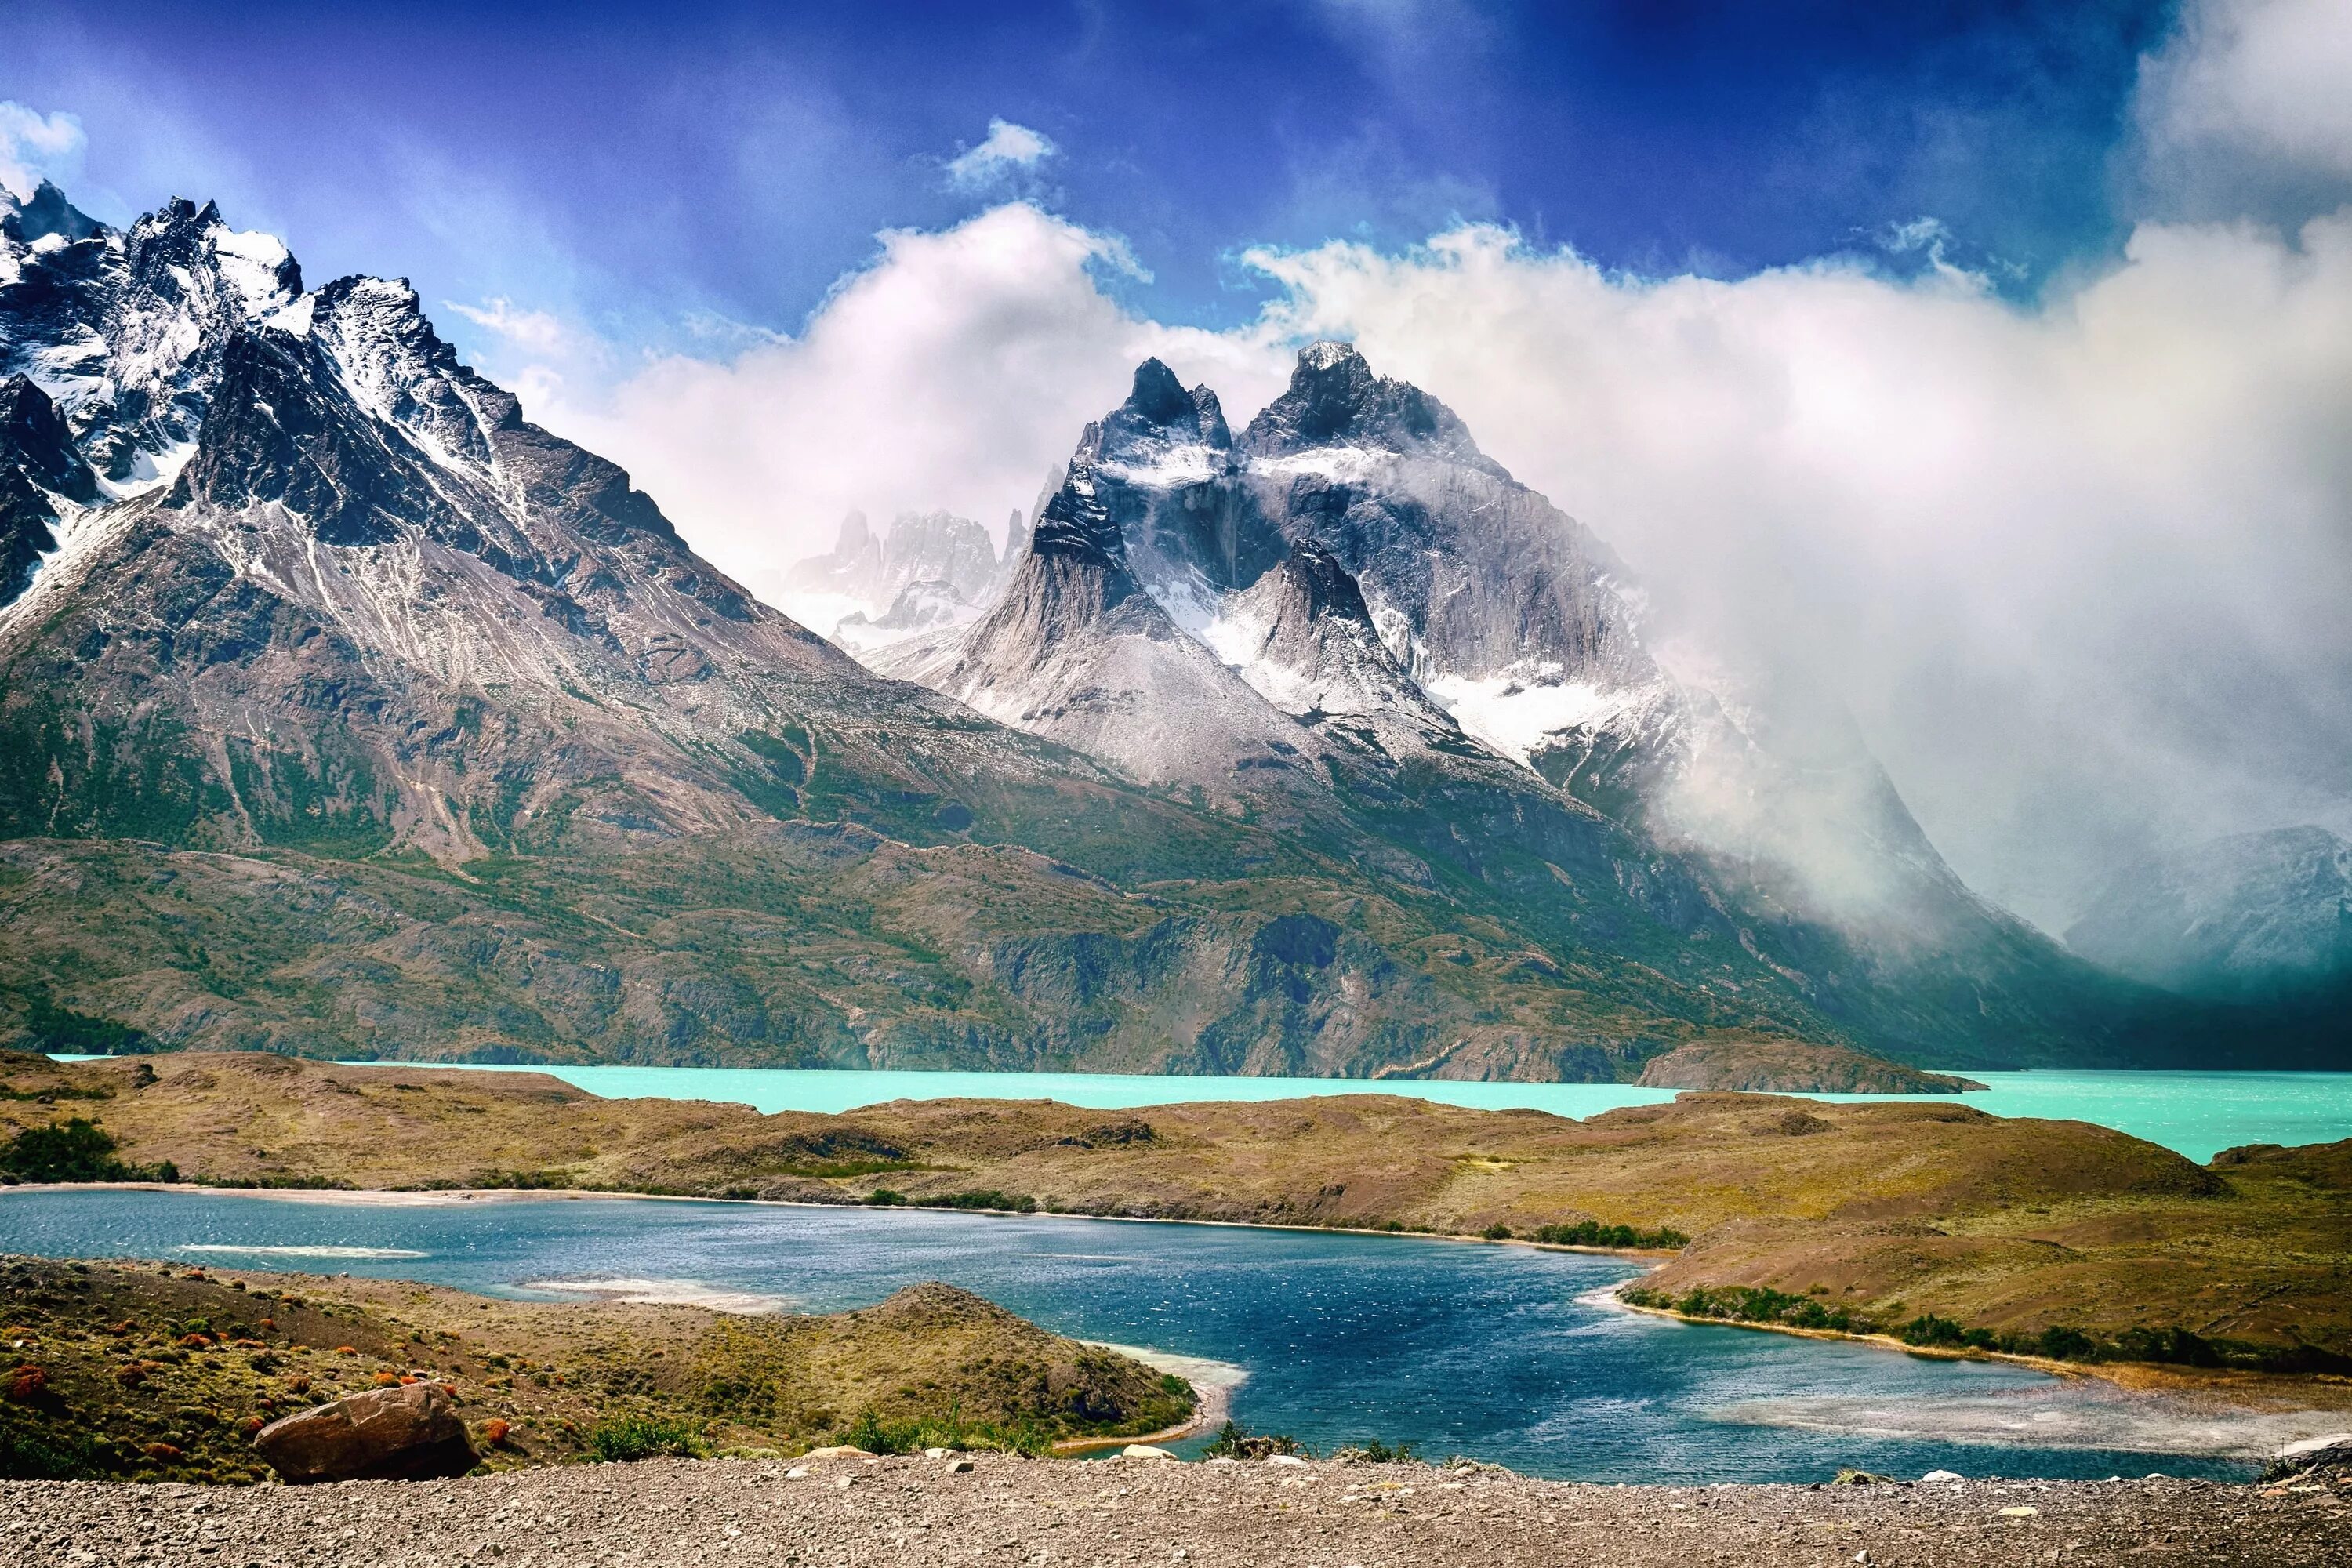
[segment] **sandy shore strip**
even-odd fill
[[[7,1560],[22,1568],[703,1568],[709,1564],[806,1564],[815,1568],[1144,1568],[1248,1563],[1265,1568],[1820,1568],[1853,1563],[1953,1568],[2053,1563],[2177,1564],[2188,1568],[2336,1568],[2352,1559],[2352,1508],[2330,1479],[2266,1489],[2167,1479],[2107,1482],[1951,1482],[1837,1486],[1620,1487],[1534,1480],[1486,1467],[1337,1463],[1247,1464],[1120,1458],[1077,1465],[979,1454],[965,1471],[926,1458],[648,1462],[549,1468],[450,1481],[229,1489],[83,1482],[0,1482],[0,1510],[21,1523]]]

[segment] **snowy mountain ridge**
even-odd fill
[[[290,253],[183,200],[113,231],[47,190],[0,215],[0,848],[16,957],[0,952],[0,1026],[74,973],[70,1005],[180,1041],[245,1042],[352,1055],[355,1043],[431,1037],[448,1050],[861,1065],[1100,1065],[1189,1070],[1622,1077],[1674,1042],[1745,1029],[1850,1040],[1966,1063],[1999,1039],[2061,1054],[2107,1039],[2089,973],[1969,897],[1863,749],[1675,681],[1643,641],[1641,595],[1608,549],[1485,456],[1449,409],[1336,343],[1309,346],[1286,391],[1235,436],[1213,395],[1147,361],[1002,557],[978,524],[938,514],[853,531],[814,570],[872,594],[877,674],[709,566],[621,468],[529,422],[514,396],[459,362],[404,282],[354,276],[308,288]],[[1857,930],[1789,870],[1799,862],[1891,889],[1913,918]],[[1688,832],[1685,795],[1718,816]]]

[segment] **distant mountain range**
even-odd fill
[[[2317,826],[2229,836],[2182,852],[2144,860],[2113,878],[2065,934],[2068,944],[2085,958],[2148,984],[2198,997],[2258,1000],[2352,983],[2352,843]]]
[[[527,422],[513,396],[460,364],[404,283],[350,277],[310,289],[284,247],[181,201],[114,231],[47,188],[0,206],[0,1029],[31,1045],[233,1046],[341,1056],[1626,1079],[1678,1045],[1751,1039],[1839,1044],[1945,1066],[2171,1061],[2189,1053],[2163,994],[2105,973],[1969,893],[1835,707],[1776,692],[1769,677],[1678,674],[1644,637],[1642,592],[1605,546],[1485,456],[1449,409],[1336,343],[1305,349],[1289,388],[1235,437],[1213,395],[1148,361],[1001,557],[979,524],[939,514],[852,527],[793,580],[862,606],[837,629],[873,670],[714,571],[618,468]]]

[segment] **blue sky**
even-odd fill
[[[1159,320],[1223,326],[1255,314],[1265,281],[1232,260],[1240,247],[1355,237],[1388,246],[1422,239],[1456,218],[1495,220],[1616,267],[1728,275],[1857,247],[1922,216],[1943,222],[1953,248],[2017,290],[2116,246],[2130,216],[2130,182],[2111,159],[2140,56],[2170,24],[2162,0],[1912,0],[1905,5],[1709,0],[1514,6],[1460,0],[1277,0],[1266,5],[773,5],[123,4],[16,0],[0,55],[0,99],[78,116],[88,138],[73,188],[116,222],[173,194],[218,196],[233,221],[280,232],[318,278],[360,269],[412,275],[429,299],[506,297],[594,322],[614,342],[663,344],[731,323],[795,331],[837,278],[872,257],[878,229],[940,226],[1016,193],[1125,241],[1150,279],[1120,285]],[[960,189],[942,166],[1003,119],[1042,134],[1054,154]]]

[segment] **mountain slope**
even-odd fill
[[[1085,506],[1077,467],[1040,521],[990,635],[1094,634],[1126,613],[1141,684],[1191,681],[1218,721],[1255,703],[1246,749],[1225,748],[1250,787],[1196,796],[1184,776],[1124,770],[864,668],[709,568],[619,468],[527,422],[512,396],[460,364],[403,282],[352,277],[310,290],[284,247],[179,201],[117,233],[45,195],[0,229],[0,378],[16,389],[4,467],[34,499],[10,516],[31,567],[0,616],[0,1020],[29,1044],[230,1045],[334,1055],[1620,1077],[1674,1043],[1725,1032],[1835,1033],[1803,991],[1755,958],[1685,866],[1475,746],[1432,704],[1309,715],[1270,705],[1140,590],[1116,528]],[[1296,558],[1295,593],[1266,595],[1265,655],[1363,692],[1412,695],[1328,563],[1265,531],[1230,539],[1176,521],[1153,570],[1217,562],[1222,583]],[[1142,411],[1122,457],[1229,438],[1221,416],[1181,395]],[[1062,694],[1071,713],[1102,706],[1081,681]]]
[[[2134,993],[1973,895],[1941,860],[1843,713],[1794,708],[1759,674],[1704,680],[1669,669],[1644,642],[1642,591],[1606,546],[1482,453],[1457,416],[1421,390],[1376,375],[1352,347],[1323,342],[1302,351],[1289,387],[1234,438],[1210,389],[1186,389],[1156,360],[1140,366],[1129,399],[1084,434],[1005,598],[987,616],[873,655],[877,666],[1099,758],[1128,776],[1327,834],[1340,856],[1369,837],[1481,885],[1546,947],[1591,945],[1595,928],[1539,874],[1513,885],[1514,855],[1588,897],[1599,865],[1648,864],[1645,907],[1634,917],[1729,951],[1709,958],[1710,984],[1801,1006],[1808,1026],[1838,1029],[1874,1048],[1959,1064],[2127,1056],[2135,1047]]]

